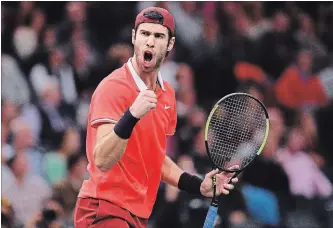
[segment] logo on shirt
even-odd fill
[[[169,106],[165,105],[165,109],[167,110],[168,109],[172,107],[170,106]]]

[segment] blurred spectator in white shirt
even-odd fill
[[[45,64],[41,63],[34,65],[30,73],[30,79],[32,83],[34,89],[37,94],[40,94],[43,89],[49,78],[56,78],[61,88],[61,94],[64,101],[69,104],[75,105],[77,101],[78,97],[77,87],[76,87],[73,68],[70,64],[65,61],[65,55],[64,51],[59,48],[54,48],[49,53],[48,59]]]
[[[56,77],[50,77],[48,75],[40,88],[39,94],[39,101],[37,106],[41,120],[42,126],[40,133],[40,139],[43,147],[48,147],[45,149],[55,149],[60,142],[60,136],[66,128],[67,124],[72,124],[76,117],[76,110],[74,105],[70,105],[63,101],[59,85],[59,82]]]
[[[51,196],[51,189],[47,184],[41,177],[34,175],[28,175],[28,168],[29,170],[26,153],[21,151],[17,152],[15,156],[7,162],[7,163],[15,177],[15,181],[8,183],[2,183],[8,187],[6,187],[7,191],[2,191],[2,195],[8,199],[12,204],[16,215],[18,219],[24,223],[33,218],[31,217],[40,210],[43,201]]]
[[[15,152],[20,151],[25,152],[27,160],[29,167],[27,174],[31,175],[35,175],[42,176],[42,151],[41,149],[37,147],[36,140],[29,125],[25,120],[21,118],[16,118],[18,119],[13,120],[10,127],[13,134],[13,140],[12,147],[14,148]]]
[[[1,76],[2,74],[1,96],[7,99],[9,99],[13,102],[17,104],[25,104],[30,102],[31,92],[28,83],[24,74],[20,68],[16,60],[8,55],[1,55]]]

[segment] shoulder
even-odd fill
[[[63,181],[60,181],[54,184],[53,186],[53,190],[56,191],[63,191],[69,184],[70,183],[66,180],[61,180]]]
[[[286,68],[285,73],[294,75],[298,75],[298,73],[299,71],[297,66],[293,64],[294,65],[290,65],[290,66]]]
[[[125,65],[121,66],[123,67],[117,69],[112,72],[102,80],[99,84],[97,88],[104,87],[104,86],[117,85],[125,84],[129,81],[127,79],[128,71]]]
[[[164,80],[163,81],[163,85],[165,89],[170,96],[175,96],[175,90],[172,86],[171,84]]]
[[[288,78],[288,82],[292,79],[297,79],[299,74],[298,73],[298,69],[295,65],[291,65],[289,66],[282,72],[281,76],[278,80],[278,82],[287,80]]]
[[[113,94],[117,93],[124,94],[123,92],[127,91],[131,88],[128,76],[129,73],[125,63],[122,67],[115,70],[102,80],[99,84],[95,90],[93,94],[93,98],[96,94],[100,93],[107,94]]]

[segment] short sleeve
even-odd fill
[[[171,116],[169,124],[166,135],[171,136],[175,134],[177,122],[177,112],[176,105],[176,101],[174,98],[174,103],[173,107],[171,111]]]
[[[95,91],[92,98],[90,110],[90,125],[95,127],[103,123],[116,123],[121,117],[125,111],[128,107],[128,103],[126,87],[117,81],[113,81],[109,80],[111,81],[101,82],[104,84],[100,84]]]

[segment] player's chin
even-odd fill
[[[148,73],[152,72],[157,68],[153,67],[147,67],[143,65],[142,67],[142,71],[146,73]]]
[[[154,60],[151,60],[149,63],[144,61],[141,65],[142,70],[147,73],[154,71],[157,67],[156,66],[156,62],[155,64]]]

